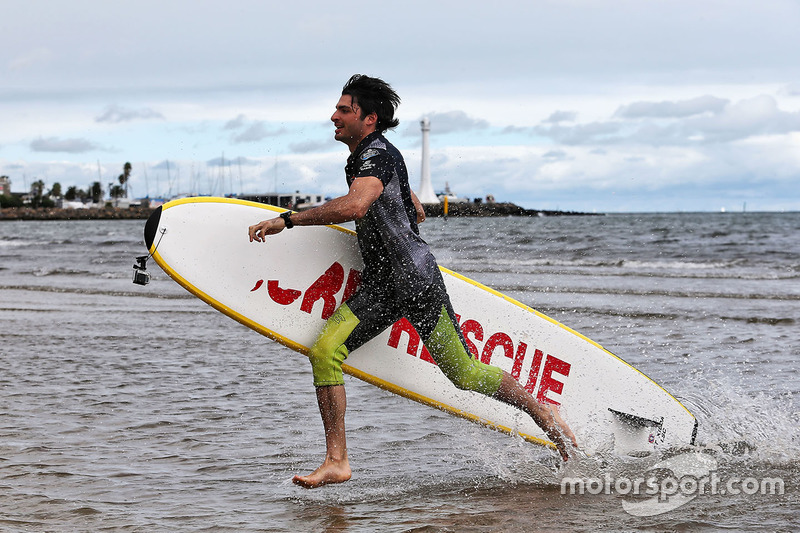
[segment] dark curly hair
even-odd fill
[[[350,95],[353,99],[353,103],[361,107],[361,119],[374,112],[378,118],[376,130],[382,133],[386,130],[394,128],[399,124],[399,120],[393,116],[400,102],[400,97],[389,84],[380,79],[358,74],[354,74],[343,87],[342,95]]]

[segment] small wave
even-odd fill
[[[672,262],[618,261],[556,260],[549,259],[531,260],[492,260],[484,261],[479,258],[469,258],[441,264],[467,276],[486,273],[538,274],[556,274],[560,276],[635,277],[713,280],[719,279],[767,281],[800,279],[797,267],[784,265],[748,267],[743,265],[743,260],[734,260],[722,263]]]
[[[33,271],[32,274],[36,277],[44,277],[54,275],[76,275],[81,276],[94,275],[90,271],[60,267],[52,268],[44,268],[44,267]]]
[[[685,298],[718,299],[755,300],[800,301],[800,294],[766,294],[744,293],[728,293],[704,291],[656,290],[646,290],[610,288],[567,287],[537,287],[514,285],[494,285],[493,288],[503,293],[518,292],[534,292],[560,294],[573,294],[604,295],[613,294],[619,296],[631,296]],[[792,320],[781,318],[780,320]]]
[[[13,238],[9,239],[5,239],[0,240],[0,247],[10,248],[17,247],[31,246],[32,245],[39,244],[34,241],[18,240]]]
[[[651,269],[686,270],[724,269],[742,265],[745,261],[741,259],[733,259],[726,261],[720,261],[702,262],[673,260],[675,261],[647,261],[623,259],[566,259],[544,258],[528,259],[492,257],[488,262],[492,267],[505,266],[512,267],[527,266],[531,267],[542,266],[573,267],[609,267]],[[464,262],[468,264],[475,264],[474,259],[486,259],[473,257]],[[480,265],[485,264],[481,261]]]
[[[0,285],[0,290],[14,290],[44,292],[76,294],[97,295],[126,297],[149,298],[171,300],[179,300],[184,299],[188,300],[197,298],[189,293],[165,294],[145,291],[140,292],[81,288],[71,287],[61,287],[26,285]]]
[[[756,324],[779,325],[792,325],[796,323],[796,320],[792,318],[781,318],[759,317],[748,317],[745,321],[749,324]],[[723,319],[727,319],[727,317],[722,317]]]
[[[488,273],[537,274],[556,274],[561,276],[624,277],[640,277],[673,279],[726,280],[771,281],[800,279],[799,269],[794,267],[775,269],[746,270],[740,269],[710,269],[702,268],[667,271],[662,269],[658,271],[643,269],[637,271],[630,268],[622,268],[621,262],[611,263],[578,264],[574,262],[548,262],[508,265],[460,261],[456,263],[442,265],[466,276]]]
[[[620,266],[626,268],[657,269],[680,270],[690,270],[721,269],[733,267],[738,265],[743,261],[739,260],[733,260],[725,262],[704,262],[678,261],[649,261],[627,260],[621,260]]]
[[[121,246],[138,245],[142,244],[142,239],[128,239],[126,240],[107,240],[93,243],[94,246],[104,247]]]

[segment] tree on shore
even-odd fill
[[[41,179],[33,182],[31,186],[31,196],[41,198],[43,195],[45,183]]]
[[[84,189],[80,189],[76,186],[69,186],[63,198],[68,201],[73,201],[77,200],[84,201],[88,199],[89,195]]]
[[[117,200],[126,196],[125,191],[121,185],[113,185],[110,189],[109,194],[112,199]]]
[[[37,208],[40,207],[54,207],[54,202],[50,198],[45,196],[44,193],[45,183],[40,179],[32,183],[31,188],[31,207]]]
[[[14,195],[0,195],[0,208],[8,208],[23,207],[23,203],[21,197]]]
[[[55,182],[51,188],[47,195],[48,196],[52,198],[58,198],[62,196],[62,187],[60,183],[59,182]]]
[[[99,181],[91,183],[93,184],[90,187],[90,195],[92,199],[93,203],[99,203],[102,201],[104,194],[103,186]]]
[[[132,169],[132,166],[130,162],[125,162],[123,169],[123,173],[118,178],[120,184],[124,189],[124,197],[127,198],[128,196],[128,183]]]

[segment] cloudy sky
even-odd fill
[[[531,208],[613,212],[638,211],[715,211],[800,210],[800,3],[796,0],[540,0],[359,2],[220,0],[71,0],[4,0],[0,5],[0,174],[11,177],[13,191],[26,191],[34,180],[84,187],[97,180],[108,186],[132,162],[132,195],[220,194],[299,190],[334,195],[346,192],[343,175],[346,146],[334,141],[330,117],[344,81],[355,72],[386,78],[401,95],[400,126],[388,135],[405,154],[414,188],[420,184],[420,118],[430,117],[432,185],[472,198],[489,194]]]

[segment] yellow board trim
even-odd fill
[[[511,435],[518,435],[526,441],[545,446],[555,448],[554,443],[514,430],[406,389],[349,366],[345,363],[342,368],[348,374],[380,388],[453,415]],[[308,356],[309,348],[262,326],[221,303],[191,284],[170,267],[166,263],[157,252],[154,243],[151,247],[150,253],[162,269],[174,280],[189,292],[229,317],[263,335],[295,351]],[[497,296],[548,321],[590,343],[635,371],[654,384],[680,405],[694,419],[693,414],[678,400],[651,378],[597,343],[574,330],[524,304],[489,287],[446,268],[439,266],[441,271]],[[232,198],[210,197],[190,197],[170,201],[162,206],[162,211],[179,205],[195,203],[229,203],[255,207],[279,213],[288,210],[265,204]],[[331,228],[354,235],[353,231],[337,225],[327,225]]]
[[[168,208],[186,204],[201,203],[223,203],[243,205],[280,213],[288,211],[294,213],[295,211],[257,202],[232,198],[216,197],[208,196],[210,197],[189,197],[169,201],[161,206],[162,212]],[[348,234],[355,235],[354,231],[338,225],[331,224],[325,226]]]

